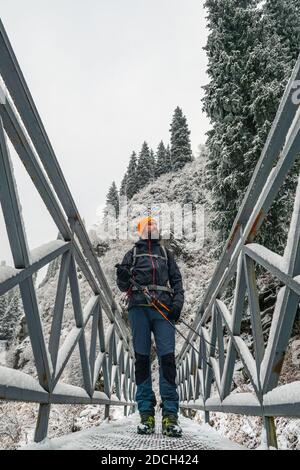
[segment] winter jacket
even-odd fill
[[[184,302],[184,293],[181,273],[172,253],[168,250],[163,250],[160,244],[159,240],[146,240],[140,239],[135,245],[136,249],[133,248],[126,253],[121,265],[132,271],[132,277],[139,285],[144,286],[154,285],[159,286],[171,287],[173,293],[162,291],[150,291],[157,299],[171,309],[174,307],[181,312]],[[129,292],[129,309],[134,306],[147,304],[144,294],[133,289],[129,279],[117,273],[117,285],[122,292]],[[155,255],[158,257],[144,256],[138,257],[134,259],[134,253],[138,255],[142,254]],[[167,255],[167,261],[165,258],[165,252]]]

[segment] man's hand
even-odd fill
[[[128,265],[116,264],[115,266],[117,269],[117,275],[119,279],[123,282],[128,282],[130,279],[131,275],[130,270],[130,266]]]
[[[182,308],[175,304],[174,304],[171,309],[169,313],[168,311],[168,318],[176,323],[177,323],[180,317],[181,312]]]

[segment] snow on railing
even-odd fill
[[[277,443],[274,416],[300,416],[300,382],[279,387],[279,381],[285,356],[299,304],[300,291],[300,177],[299,177],[293,213],[290,224],[286,249],[282,257],[265,247],[253,242],[280,189],[282,183],[300,154],[300,116],[299,107],[293,102],[294,85],[300,78],[300,57],[299,57],[281,102],[272,127],[242,204],[234,223],[224,250],[194,321],[193,328],[179,355],[178,362],[178,381],[182,408],[204,410],[209,421],[209,411],[256,415],[263,416],[270,447],[276,447]],[[285,286],[279,289],[266,349],[258,296],[255,264],[263,267],[278,279]],[[253,393],[240,393],[232,392],[236,361],[240,361],[250,381]],[[247,297],[250,314],[253,348],[249,347],[241,330]],[[221,299],[230,281],[235,280],[233,308],[228,307]],[[195,343],[196,348],[191,348],[190,343]],[[198,348],[199,354],[195,353]]]
[[[0,171],[1,203],[8,237],[15,267],[0,266],[0,297],[15,287],[19,286],[36,368],[37,380],[17,370],[0,367],[0,399],[35,402],[40,404],[35,437],[36,442],[42,440],[47,434],[50,407],[52,403],[79,404],[105,404],[105,413],[108,417],[110,404],[124,406],[124,412],[133,411],[135,406],[134,397],[135,389],[133,348],[129,331],[95,254],[81,218],[51,145],[4,28],[0,20],[0,73],[5,92],[0,88]],[[11,142],[57,227],[61,238],[30,252],[27,241],[18,192],[7,142],[7,136]],[[44,333],[33,276],[41,269],[60,257],[60,268],[49,343]],[[77,344],[79,347],[84,387],[77,387],[59,382]],[[68,281],[73,305],[75,326],[68,334],[60,347],[60,341]],[[85,278],[93,293],[84,309],[81,303],[77,266]],[[103,313],[111,326],[105,337]],[[91,341],[88,349],[86,339],[87,324],[91,331]],[[100,377],[102,381],[103,391],[96,390]]]

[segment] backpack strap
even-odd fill
[[[132,258],[133,260],[131,270],[130,270],[132,274],[134,268],[136,264],[137,258],[141,257],[145,257],[145,256],[158,259],[159,258],[160,258],[165,260],[167,265],[168,265],[169,260],[166,248],[164,247],[166,246],[160,246],[160,247],[162,251],[162,255],[153,254],[149,253],[145,253],[137,254],[137,247],[135,246],[134,245]]]
[[[133,270],[135,266],[136,262],[137,254],[137,247],[135,246],[134,245],[132,258],[133,260],[132,265],[130,271],[132,276],[133,273]]]
[[[168,264],[169,260],[166,248],[165,246],[161,245],[162,253],[163,251],[164,258],[168,266]]]
[[[137,254],[137,247],[135,246],[134,245],[132,257],[133,260],[132,265],[130,271],[133,275],[133,271],[136,264],[137,258],[142,257],[148,256],[149,257],[164,259],[166,263],[167,267],[169,267],[169,260],[168,253],[165,247],[166,246],[160,246],[163,255],[159,255],[146,253]],[[168,282],[169,285],[165,286],[151,285],[145,286],[141,286],[141,288],[147,288],[151,291],[164,291],[174,295],[174,291],[170,286],[169,280]],[[136,287],[131,287],[132,291],[138,291],[142,289]]]

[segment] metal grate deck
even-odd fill
[[[207,425],[200,425],[186,418],[180,417],[180,423],[183,429],[183,434],[182,438],[172,438],[166,437],[161,434],[161,416],[157,416],[156,421],[156,433],[150,436],[141,436],[136,433],[136,428],[139,418],[137,414],[130,417],[102,424],[101,426],[54,439],[48,439],[39,444],[33,445],[27,448],[39,450],[40,449],[66,450],[70,449],[83,450],[188,450],[221,450],[225,449],[240,450],[244,448],[224,438],[219,434]]]

